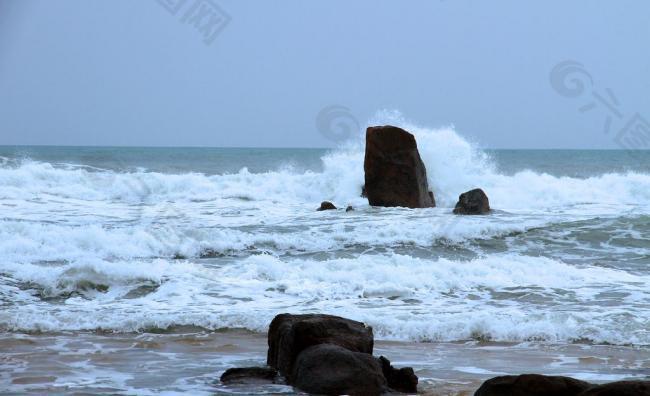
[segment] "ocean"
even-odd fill
[[[363,179],[363,140],[348,142],[335,149],[36,147],[0,147],[0,389],[7,393],[64,393],[71,392],[153,394],[161,392],[224,393],[292,393],[291,388],[280,386],[239,389],[220,386],[217,376],[227,367],[264,363],[266,327],[277,313],[330,313],[365,322],[373,327],[378,348],[398,365],[412,365],[421,379],[421,389],[432,394],[454,394],[475,389],[481,380],[503,373],[536,372],[569,375],[595,381],[650,377],[650,151],[601,150],[483,150],[451,129],[429,129],[409,127],[415,135],[438,206],[427,209],[373,208],[360,196]],[[457,216],[450,213],[460,193],[479,186],[488,194],[493,213],[483,216]],[[315,210],[323,200],[332,201],[340,210],[319,212]]]

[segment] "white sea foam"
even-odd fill
[[[352,212],[320,213],[311,208],[298,218],[286,215],[284,219],[276,217],[278,213],[267,215],[261,212],[257,215],[232,219],[223,227],[219,209],[214,209],[214,214],[210,219],[194,215],[201,212],[199,207],[189,205],[178,217],[160,218],[169,214],[154,211],[126,224],[119,222],[108,227],[93,223],[92,217],[79,224],[67,224],[63,221],[51,223],[39,223],[11,220],[0,220],[0,254],[7,260],[18,262],[53,261],[69,261],[92,257],[111,259],[184,256],[196,257],[204,253],[234,255],[265,251],[278,253],[335,251],[348,247],[392,247],[406,245],[429,247],[437,241],[448,243],[460,243],[472,239],[489,239],[563,220],[544,217],[515,218],[507,215],[498,215],[485,219],[473,217],[458,218],[439,208],[421,211],[417,213],[404,209],[377,211],[369,209]],[[260,221],[265,224],[262,233],[258,229]]]
[[[383,120],[402,125],[415,134],[440,208],[415,211],[390,208],[372,209],[359,195],[363,181],[363,148],[360,141],[353,141],[323,157],[323,172],[296,172],[288,168],[256,174],[244,169],[234,174],[208,175],[195,173],[169,174],[142,171],[123,173],[78,166],[57,166],[35,161],[7,162],[0,166],[0,256],[16,261],[53,260],[75,260],[89,255],[106,259],[144,257],[196,256],[206,251],[228,254],[245,251],[271,251],[277,253],[299,250],[306,252],[328,251],[351,245],[380,246],[413,245],[427,247],[443,239],[452,242],[499,237],[555,223],[601,217],[650,213],[650,175],[636,173],[608,174],[587,178],[557,177],[525,170],[512,175],[498,174],[487,156],[449,128],[431,130],[412,125],[390,115]],[[479,219],[456,218],[449,213],[459,192],[479,186],[487,190],[492,206],[501,212]],[[341,206],[351,204],[358,209],[352,213],[315,213],[314,208],[326,198]]]
[[[239,200],[241,205],[249,201],[313,206],[326,198],[340,204],[366,205],[367,201],[360,196],[363,179],[363,145],[359,140],[353,140],[337,150],[322,157],[324,172],[295,172],[289,167],[261,173],[251,173],[245,168],[235,174],[207,175],[197,173],[169,174],[142,171],[122,173],[85,167],[56,166],[24,159],[18,166],[0,163],[0,199],[6,202],[29,200],[45,203],[49,200],[114,201],[132,203],[151,203],[175,201],[209,201],[227,205]],[[540,210],[584,204],[607,205],[650,205],[650,175],[638,173],[612,173],[586,178],[557,177],[547,174],[524,170],[512,175],[501,174],[496,171],[489,157],[455,132],[451,127],[436,129],[418,127],[393,116],[377,118],[400,125],[412,132],[416,137],[421,155],[428,171],[429,183],[441,207],[453,207],[459,193],[478,186],[487,191],[493,207],[505,210]]]
[[[365,321],[372,325],[380,338],[415,340],[458,340],[476,338],[510,341],[531,340],[565,341],[583,338],[614,343],[650,343],[647,329],[650,278],[617,270],[595,267],[576,267],[545,258],[505,254],[465,261],[419,259],[404,255],[364,255],[354,259],[312,260],[284,260],[268,255],[253,256],[219,265],[205,265],[166,260],[115,262],[87,260],[52,268],[38,265],[3,266],[0,271],[49,297],[66,296],[66,305],[49,304],[28,291],[2,286],[3,294],[20,303],[0,313],[0,324],[11,329],[30,330],[73,330],[102,328],[123,331],[178,325],[194,325],[209,328],[240,327],[263,332],[271,319],[278,312],[329,312]],[[149,288],[140,294],[129,297],[129,292],[143,286]],[[92,288],[87,285],[103,285],[108,288]],[[78,296],[67,296],[77,291]]]

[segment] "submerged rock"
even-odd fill
[[[335,205],[332,203],[328,201],[323,201],[317,211],[332,210],[337,209]]]
[[[535,374],[525,374],[517,376],[501,376],[486,380],[474,394],[474,396],[573,396],[581,395],[583,391],[590,389],[592,385],[586,382],[567,377],[557,376],[547,376]]]
[[[351,351],[372,354],[374,341],[372,328],[364,325],[363,323],[335,316],[318,314],[295,315],[287,314],[280,314],[275,317],[270,325],[268,335],[268,345],[267,364],[278,371],[292,382],[291,376],[293,371],[293,365],[299,353],[311,346],[322,344],[330,344],[337,345]]]
[[[225,371],[220,378],[220,382],[227,384],[247,384],[270,383],[275,383],[278,376],[277,370],[266,367],[247,367],[243,368],[231,368]]]
[[[454,214],[466,214],[470,215],[479,214],[484,214],[490,211],[489,201],[487,196],[482,189],[478,188],[461,194],[457,203],[453,211]]]
[[[392,126],[377,126],[367,128],[366,135],[366,144],[364,164],[365,182],[362,193],[366,195],[370,205],[374,206],[419,208],[434,207],[435,201],[432,194],[428,189],[426,170],[419,154],[414,136],[408,132],[400,128]]]
[[[397,369],[393,367],[388,359],[381,355],[378,360],[381,365],[383,374],[387,382],[388,387],[399,392],[410,393],[416,393],[417,391],[418,378],[411,367],[408,367]]]
[[[302,390],[311,394],[336,395],[381,395],[386,389],[387,383],[380,364],[373,356],[367,353],[354,352],[340,346],[331,344],[320,344],[304,349],[298,356],[294,365],[293,372],[291,376],[293,385]]]
[[[579,394],[579,396],[650,396],[650,381],[620,381],[596,386]]]

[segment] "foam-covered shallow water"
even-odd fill
[[[217,395],[302,394],[285,385],[223,385],[217,379],[229,367],[264,366],[267,346],[264,335],[239,331],[203,332],[188,328],[179,332],[134,334],[130,333],[102,334],[81,332],[34,335],[0,333],[0,348],[4,352],[0,364],[0,380],[6,384],[3,394],[73,394],[131,394],[146,395],[169,394]],[[418,391],[424,395],[471,395],[485,379],[500,375],[524,372],[534,372],[549,375],[569,375],[589,382],[600,383],[628,379],[644,379],[650,375],[650,357],[643,349],[627,346],[599,346],[579,344],[552,344],[536,345],[486,342],[420,343],[397,341],[380,341],[375,343],[375,355],[388,356],[395,366],[412,366],[419,378]]]
[[[450,128],[432,129],[403,125],[414,133],[439,207],[427,209],[373,208],[360,195],[363,178],[363,139],[353,140],[335,150],[272,149],[180,149],[0,147],[0,330],[10,335],[93,331],[133,334],[190,326],[206,332],[234,328],[263,333],[273,316],[281,312],[326,312],[345,316],[372,324],[378,339],[408,342],[492,342],[523,343],[534,349],[546,344],[630,346],[645,354],[650,341],[650,159],[648,152],[604,151],[482,151]],[[459,194],[477,186],[485,190],[495,211],[487,216],[456,217],[450,212]],[[342,209],[351,204],[356,210],[315,211],[322,200],[331,200]]]

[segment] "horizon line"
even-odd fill
[[[133,148],[156,149],[298,149],[321,150],[334,150],[340,147],[317,147],[295,146],[204,146],[179,146],[167,145],[153,146],[131,145],[79,145],[75,144],[69,145],[37,144],[0,144],[0,147],[28,147],[51,148]],[[649,151],[650,148],[645,149],[641,148],[637,149],[617,148],[532,148],[528,147],[506,148],[479,147],[480,150],[567,150],[582,150],[605,151]]]

